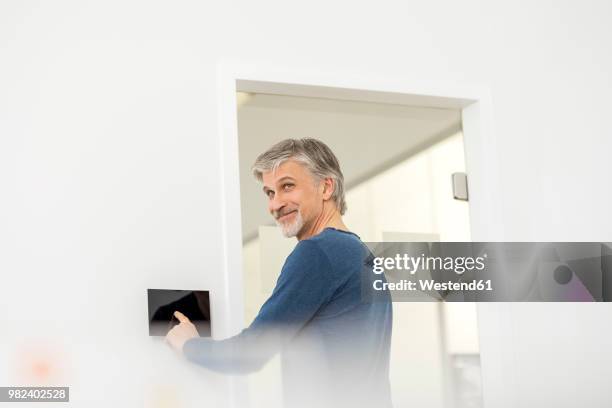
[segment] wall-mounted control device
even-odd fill
[[[176,290],[160,289],[147,289],[148,299],[149,336],[165,336],[172,327],[180,322],[174,316],[174,312],[178,311],[185,315],[196,327],[201,337],[211,337],[211,320],[209,291]]]

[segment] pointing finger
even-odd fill
[[[186,323],[191,321],[185,316],[185,315],[178,311],[175,311],[174,314],[174,316],[178,319],[180,323]]]

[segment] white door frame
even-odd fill
[[[221,61],[217,68],[217,98],[222,179],[222,209],[224,261],[224,318],[215,325],[216,333],[224,337],[238,333],[244,327],[242,269],[242,247],[236,92],[238,91],[359,101],[400,104],[423,107],[442,108],[461,110],[466,163],[466,169],[469,176],[469,202],[471,235],[473,241],[503,241],[504,235],[501,213],[501,186],[497,163],[497,153],[490,91],[486,86],[467,84],[433,82],[408,75],[404,77],[390,77],[384,73],[322,70],[318,67],[306,68],[237,61]],[[483,371],[497,372],[500,367],[494,358],[483,362]],[[487,390],[486,394],[495,392],[497,381],[489,389],[483,377],[483,387]],[[481,343],[481,356],[487,353],[487,348],[494,345]],[[495,305],[487,305],[485,316],[489,316]],[[483,304],[478,304],[480,318]],[[486,337],[480,331],[480,338],[486,341]],[[490,355],[499,355],[494,349]]]

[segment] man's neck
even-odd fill
[[[328,203],[332,205],[325,204],[321,214],[311,225],[306,227],[297,237],[298,240],[302,240],[310,238],[320,233],[327,228],[334,228],[340,230],[348,231],[348,229],[344,223],[341,216],[334,203]]]

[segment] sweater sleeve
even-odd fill
[[[331,299],[338,285],[335,281],[332,266],[325,253],[313,241],[300,241],[285,263],[270,298],[266,301],[250,326],[237,335],[227,339],[218,341],[202,338],[192,338],[183,345],[183,353],[188,360],[217,371],[232,373],[246,373],[258,370],[275,354],[283,348],[315,315],[319,309]]]

